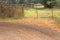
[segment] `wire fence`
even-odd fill
[[[9,17],[21,18],[21,17],[24,18],[45,18],[56,17],[60,17],[59,14],[60,16],[60,8],[59,10],[60,6],[58,5],[57,5],[53,8],[52,9],[48,8],[44,8],[44,6],[40,4],[10,4],[4,3],[0,3],[0,18],[11,18]]]

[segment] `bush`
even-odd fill
[[[24,15],[23,16],[23,11],[21,5],[19,6],[18,4],[16,7],[16,4],[10,4],[4,3],[0,3],[0,18],[4,18],[15,17],[23,17]]]

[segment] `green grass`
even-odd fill
[[[31,16],[32,14],[35,18],[37,15],[38,12],[38,17],[48,17],[52,16],[52,10],[51,9],[47,9],[37,10],[36,12],[36,9],[28,8],[30,9],[26,9],[24,10],[25,14],[25,17],[33,17]],[[60,10],[58,9],[53,9],[54,16],[56,17],[60,17]]]
[[[52,16],[52,10],[50,9],[43,9],[41,10],[37,10],[38,12],[38,17],[48,17],[48,18]],[[25,12],[25,17],[31,17],[35,16],[33,17],[37,17],[36,9],[28,8],[30,9],[26,9],[24,10]],[[53,9],[53,14],[55,18],[56,16],[55,21],[56,23],[60,25],[60,9]],[[32,16],[31,16],[31,15],[32,15]]]
[[[21,18],[16,18],[12,17],[10,18],[0,18],[0,20],[12,20],[23,19]]]
[[[35,9],[34,9],[28,8],[30,9],[26,9],[24,10],[25,16],[26,17],[31,17],[31,14],[35,14]]]
[[[57,25],[60,25],[60,18],[55,18],[55,21]]]

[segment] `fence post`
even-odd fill
[[[36,11],[37,17],[38,19],[38,15],[37,4],[36,6]]]
[[[24,18],[24,4],[22,4],[22,15]]]

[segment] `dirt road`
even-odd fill
[[[38,27],[30,24],[28,25],[24,24],[26,25],[22,24],[20,24],[16,23],[16,24],[9,22],[0,22],[0,40],[60,40],[60,32],[55,31],[45,27],[46,28],[42,27]]]

